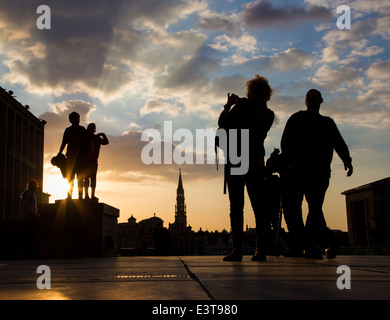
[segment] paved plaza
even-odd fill
[[[145,256],[35,260],[0,260],[0,300],[159,300],[163,301],[186,300],[219,301],[226,300],[242,301],[247,300],[338,300],[342,299],[363,300],[390,300],[390,256],[339,256],[333,260],[309,260],[302,258],[268,257],[267,262],[252,262],[249,256],[244,256],[243,262],[222,262],[222,256],[169,256],[165,257]],[[338,270],[338,266],[348,266],[350,276],[350,288],[338,289],[338,279],[342,286],[346,284],[347,269]],[[44,284],[49,281],[50,289],[38,289],[38,283]],[[42,265],[49,267],[48,272],[44,271],[37,272],[37,268]],[[49,280],[41,278],[50,276]]]

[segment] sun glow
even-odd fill
[[[67,179],[64,179],[60,173],[47,173],[44,177],[44,191],[50,194],[50,202],[54,202],[55,200],[64,199],[67,197],[67,194],[70,188],[70,186],[68,183]]]

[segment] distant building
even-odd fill
[[[187,226],[187,217],[186,208],[182,178],[180,170],[175,209],[175,221],[169,224],[169,229],[164,228],[163,224],[163,220],[155,215],[151,218],[143,220],[137,223],[135,218],[132,216],[129,218],[127,223],[122,223],[118,224],[119,242],[119,247],[128,251],[131,251],[132,254],[152,254],[156,253],[156,243],[159,239],[156,239],[156,234],[161,235],[163,229],[165,235],[169,236],[170,240],[170,248],[169,252],[173,254],[194,254],[196,251],[196,240],[195,233],[191,230],[191,226]]]
[[[180,254],[184,255],[189,254],[194,254],[196,251],[196,239],[191,227],[187,225],[187,216],[185,200],[184,191],[181,173],[181,171],[179,168],[179,177],[175,209],[175,220],[173,224],[169,224],[169,229],[172,241],[172,249],[175,254]]]
[[[34,179],[38,181],[40,187],[37,194],[38,202],[48,202],[48,199],[44,197],[49,195],[42,194],[43,174],[44,142],[44,126],[45,122],[38,119],[28,110],[29,106],[24,106],[14,98],[12,91],[6,91],[0,87],[0,220],[20,220],[22,212],[22,202],[20,198],[21,193],[24,191],[29,180]]]
[[[163,227],[163,220],[155,216],[141,221],[138,224],[132,214],[127,223],[118,223],[119,245],[121,254],[133,254],[137,255],[146,254],[151,255],[159,253],[158,247],[161,237],[157,238],[156,234],[163,234],[169,236],[169,254],[182,255],[226,255],[231,249],[231,234],[226,230],[210,232],[201,228],[198,232],[194,232],[191,226],[187,226],[187,215],[182,175],[180,169],[177,191],[175,210],[175,221],[169,224],[168,230]],[[244,249],[247,254],[253,254],[256,244],[256,236],[255,229],[247,229],[244,233]]]
[[[145,219],[137,223],[133,215],[129,218],[127,223],[118,223],[118,244],[119,248],[126,249],[130,249],[134,255],[135,254],[140,255],[153,253],[155,248],[154,233],[160,226],[163,227],[163,220],[155,215],[151,218]]]
[[[352,246],[380,246],[384,247],[389,246],[390,234],[390,177],[342,192],[346,197],[346,201],[349,241]]]

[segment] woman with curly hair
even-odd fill
[[[240,98],[234,94],[228,94],[228,101],[220,115],[218,123],[220,128],[226,130],[229,141],[225,155],[227,161],[225,167],[225,176],[227,184],[230,203],[230,215],[233,246],[233,250],[228,256],[224,258],[224,261],[242,261],[243,220],[244,198],[244,190],[246,185],[247,190],[255,216],[256,223],[257,247],[256,252],[252,259],[258,261],[265,261],[269,235],[271,230],[267,220],[265,211],[263,207],[265,199],[264,199],[264,159],[265,153],[264,146],[264,142],[275,118],[274,112],[268,108],[267,103],[271,98],[273,91],[268,82],[267,78],[257,75],[246,83],[247,98]],[[246,157],[245,162],[249,164],[247,172],[243,174],[234,174],[232,169],[242,164],[236,164],[236,159],[232,158],[229,152],[229,147],[231,147],[233,137],[228,136],[229,129],[237,129],[237,142],[236,150],[241,150],[241,141],[240,136],[243,129],[249,129],[249,151],[241,153],[241,158]]]

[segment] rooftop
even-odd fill
[[[389,188],[390,186],[390,177],[386,178],[376,181],[357,187],[342,192],[343,195],[347,195],[355,192],[359,192],[367,189],[378,188],[382,188],[384,187]]]

